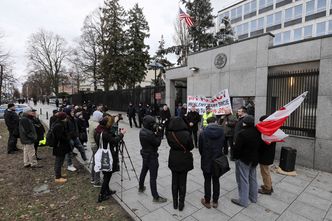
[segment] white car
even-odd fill
[[[29,105],[25,104],[15,104],[16,108],[16,113],[19,114],[27,110],[31,110],[32,109]],[[4,113],[7,108],[8,104],[4,104],[0,106],[0,118],[4,118]]]

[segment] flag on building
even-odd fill
[[[179,15],[180,21],[184,20],[188,27],[189,27],[193,26],[193,22],[190,16],[186,13],[180,8],[178,9],[180,10]]]
[[[288,136],[288,135],[283,132],[280,128],[284,123],[292,112],[294,112],[301,104],[304,100],[308,92],[306,91],[290,102],[272,114],[263,121],[257,124],[256,127],[262,134],[262,139],[267,143],[276,142],[280,142],[284,141],[284,138]]]

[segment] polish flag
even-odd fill
[[[257,124],[256,127],[262,134],[262,140],[264,140],[268,145],[272,142],[283,142],[284,140],[288,135],[283,132],[283,131],[279,129],[284,123],[292,112],[294,112],[301,104],[304,100],[308,92],[309,91],[306,91],[290,102],[272,114],[263,121]]]

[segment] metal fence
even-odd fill
[[[267,115],[272,113],[305,91],[308,91],[307,96],[302,105],[294,112],[290,116],[285,123],[282,128],[287,134],[309,137],[315,137],[316,127],[316,115],[318,92],[318,88],[319,70],[315,69],[316,70],[308,70],[288,72],[268,73],[267,110]]]
[[[126,111],[129,103],[131,101],[134,105],[138,105],[138,103],[148,104],[152,106],[154,105],[154,93],[161,93],[161,99],[157,100],[158,105],[165,103],[165,87],[159,86],[161,87],[150,87],[130,89],[118,90],[111,91],[85,92],[81,92],[77,94],[72,95],[71,100],[72,104],[82,105],[84,102],[87,103],[89,102],[96,105],[100,104],[107,105],[110,109],[118,111]]]

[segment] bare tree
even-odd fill
[[[67,44],[64,38],[56,34],[44,30],[40,30],[40,31],[31,35],[28,42],[27,54],[29,61],[28,65],[31,71],[41,71],[50,80],[52,89],[58,95],[59,87],[60,75],[63,70],[64,64],[65,59],[70,55],[70,51],[65,44]]]

